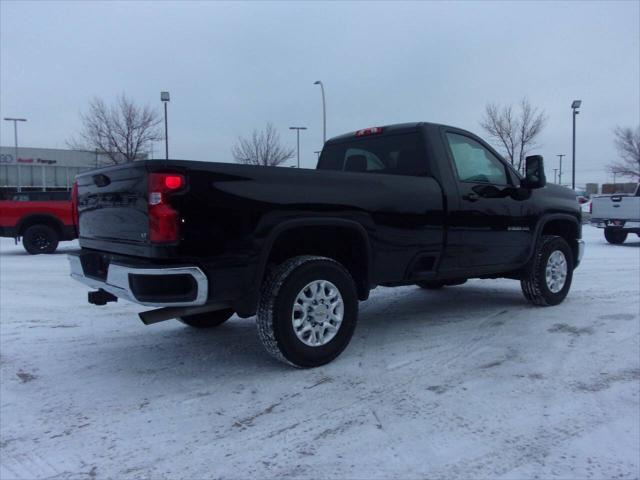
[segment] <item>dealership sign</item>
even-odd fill
[[[0,154],[0,164],[13,164],[17,163],[22,164],[30,164],[49,165],[56,164],[57,160],[46,159],[36,158],[22,158],[18,157],[17,162],[12,154]]]

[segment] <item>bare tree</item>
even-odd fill
[[[632,128],[615,127],[614,132],[614,142],[621,161],[611,163],[608,167],[608,170],[613,173],[629,177],[636,180],[640,179],[640,125],[635,130]]]
[[[267,123],[265,129],[259,132],[255,129],[250,138],[239,137],[237,142],[232,149],[232,154],[236,162],[245,164],[265,166],[278,166],[294,156],[294,149],[281,146],[279,135],[273,124]]]
[[[103,154],[114,164],[130,162],[140,159],[142,155],[150,150],[152,142],[160,140],[164,138],[158,126],[162,120],[157,112],[147,106],[139,107],[122,93],[113,105],[109,106],[101,99],[96,97],[91,100],[87,112],[81,114],[83,126],[77,137],[67,142],[70,148],[96,151]]]
[[[520,172],[524,167],[524,160],[531,149],[537,146],[536,139],[545,126],[547,118],[544,111],[539,110],[531,105],[527,99],[523,98],[519,103],[519,111],[515,112],[512,105],[501,106],[494,104],[486,105],[484,115],[480,123],[481,127],[488,133],[492,140],[503,152],[508,161]]]

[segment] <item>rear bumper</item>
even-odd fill
[[[92,275],[91,263],[94,259],[80,252],[68,253],[68,258],[72,278],[90,287],[104,290],[119,298],[143,305],[160,307],[181,306],[197,306],[206,304],[208,296],[209,285],[206,275],[197,266],[174,266],[150,265],[146,266],[128,265],[114,261],[94,272],[99,271],[98,275]]]
[[[629,221],[621,220],[597,219],[591,219],[591,225],[600,228],[613,228],[625,230],[640,230],[640,220],[627,220]]]

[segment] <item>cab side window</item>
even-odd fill
[[[494,184],[497,185],[508,185],[510,182],[507,176],[505,165],[493,154],[478,142],[466,136],[448,132],[446,136],[454,161],[455,167],[458,177],[461,182]]]

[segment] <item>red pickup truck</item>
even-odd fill
[[[72,201],[72,192],[13,192],[4,194],[0,199],[0,236],[21,239],[25,249],[29,254],[54,253],[60,241],[74,240],[77,236],[75,208]]]

